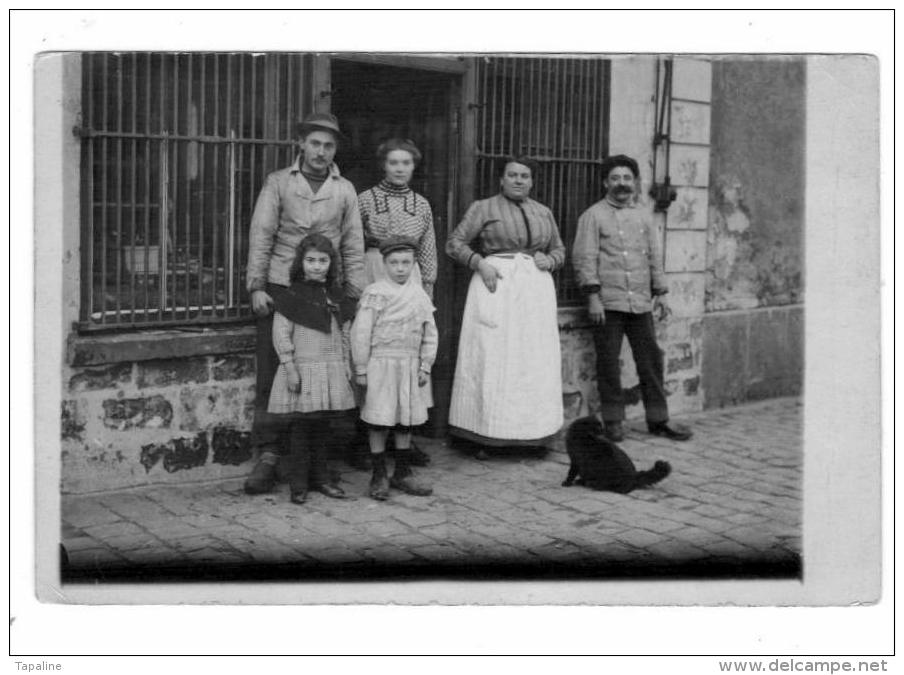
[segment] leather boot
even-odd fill
[[[266,493],[272,490],[277,480],[276,464],[278,460],[278,456],[274,453],[270,452],[265,452],[261,454],[260,459],[244,483],[244,491],[248,494],[261,494]]]
[[[396,450],[396,460],[394,472],[389,484],[393,488],[411,495],[420,496],[429,496],[433,492],[432,488],[417,480],[411,471],[409,454],[410,450]]]
[[[372,455],[373,471],[369,493],[373,499],[381,501],[388,499],[389,493],[389,482],[386,469],[385,460],[385,452]]]
[[[411,466],[417,466],[421,467],[426,466],[430,463],[430,456],[422,450],[412,441],[410,446],[408,459]]]

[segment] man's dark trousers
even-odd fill
[[[273,308],[266,317],[259,317],[257,321],[256,352],[256,381],[254,414],[251,443],[260,453],[271,452],[278,454],[288,454],[288,433],[290,425],[286,422],[287,416],[268,413],[267,411],[272,383],[279,365],[279,358],[275,351],[272,338]],[[272,297],[284,289],[284,287],[267,283],[266,292]]]
[[[623,421],[625,417],[625,401],[621,383],[619,358],[623,339],[627,336],[637,370],[647,423],[665,422],[669,418],[663,381],[663,355],[657,344],[652,313],[648,312],[638,314],[606,310],[604,326],[596,326],[593,333],[597,357],[597,375],[602,417],[605,422]]]

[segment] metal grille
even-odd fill
[[[499,192],[498,178],[505,156],[526,155],[540,163],[540,175],[535,177],[532,197],[552,210],[569,251],[574,238],[577,220],[581,212],[599,199],[603,179],[600,166],[608,151],[609,62],[598,58],[528,58],[486,57],[479,60],[478,81],[480,106],[477,140],[477,197],[486,197]],[[576,303],[580,299],[570,262],[556,274],[558,298],[563,304]]]
[[[83,56],[82,148],[82,280],[81,327],[86,330],[120,327],[141,327],[233,321],[251,315],[243,285],[247,232],[255,198],[267,173],[293,160],[294,123],[313,108],[308,86],[312,65],[305,55],[92,53]]]

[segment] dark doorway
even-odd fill
[[[379,143],[393,137],[410,138],[422,152],[423,160],[415,172],[411,187],[429,200],[433,213],[438,252],[439,271],[434,293],[434,302],[437,308],[436,318],[440,337],[438,357],[433,372],[435,407],[431,412],[429,431],[436,436],[446,432],[452,377],[454,373],[454,347],[457,343],[456,323],[452,317],[455,275],[451,261],[444,255],[444,244],[454,221],[453,209],[455,190],[454,180],[458,138],[456,124],[460,75],[392,65],[378,65],[334,58],[331,63],[331,110],[338,118],[348,140],[340,146],[336,161],[342,173],[361,192],[375,185],[383,176],[375,155]]]

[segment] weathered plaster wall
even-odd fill
[[[712,149],[710,164],[710,219],[708,233],[706,311],[781,305],[802,302],[805,134],[805,61],[801,58],[758,58],[754,59],[719,59],[713,62]]]
[[[806,72],[803,58],[718,59],[713,62],[709,204],[705,274],[705,306],[702,380],[705,407],[730,405],[753,399],[801,394],[803,374],[803,259],[805,202]]]

